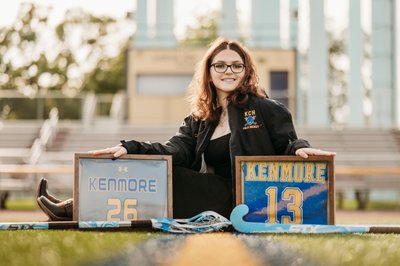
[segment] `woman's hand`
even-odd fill
[[[117,158],[123,155],[127,154],[127,150],[122,146],[118,145],[110,148],[105,148],[105,149],[89,151],[88,153],[94,155],[111,154],[113,154],[114,157]]]
[[[337,154],[334,152],[324,151],[319,149],[309,148],[299,148],[301,149],[297,149],[295,153],[296,155],[301,157],[304,158],[308,158],[309,155],[323,155],[334,156]]]

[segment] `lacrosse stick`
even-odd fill
[[[174,233],[197,233],[221,231],[224,227],[228,227],[231,224],[228,219],[212,211],[205,211],[191,218],[187,219],[158,218],[154,219],[137,221],[92,221],[50,222],[29,222],[7,223],[0,223],[0,230],[12,230],[35,229],[66,229],[99,230],[113,230],[117,229],[130,230],[148,230],[157,229]]]
[[[400,225],[327,225],[305,224],[272,224],[264,223],[248,222],[243,220],[244,216],[250,211],[247,205],[242,204],[235,207],[231,214],[230,218],[233,226],[237,231],[244,233],[312,233],[317,234],[340,233],[400,233]]]

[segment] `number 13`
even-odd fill
[[[302,192],[299,188],[295,187],[288,187],[284,189],[281,197],[283,201],[289,201],[286,206],[288,211],[292,213],[292,217],[285,215],[281,215],[281,222],[287,224],[301,224],[303,219],[303,211],[302,207],[303,203],[303,196]],[[278,187],[268,187],[265,192],[268,198],[269,203],[267,207],[267,211],[268,217],[265,223],[278,223],[277,216],[278,203],[277,202],[277,193]]]

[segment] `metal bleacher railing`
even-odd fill
[[[36,127],[37,122],[16,122],[17,126],[12,130],[13,126],[6,126],[14,123],[3,124],[2,120],[7,119],[4,110],[0,119],[0,162],[0,209],[5,207],[5,202],[8,197],[9,193],[14,191],[33,192],[38,180],[41,176],[52,177],[58,177],[68,174],[70,182],[59,182],[59,184],[52,182],[53,186],[59,190],[72,190],[73,160],[73,153],[81,151],[81,145],[74,151],[63,151],[64,145],[60,145],[59,149],[52,148],[53,144],[57,138],[57,131],[59,119],[57,108],[52,108],[49,114],[49,118],[44,121],[40,127]],[[123,93],[118,93],[113,96],[107,95],[101,95],[100,100],[93,94],[87,94],[83,99],[83,104],[80,115],[82,119],[71,123],[72,128],[78,128],[77,132],[85,132],[96,136],[97,130],[93,131],[93,127],[98,104],[111,103],[110,118],[107,122],[119,123],[123,121],[125,96]],[[49,99],[59,99],[60,95],[49,95]],[[8,92],[5,96],[11,99],[16,94]],[[62,129],[69,131],[72,129],[67,126]],[[29,139],[32,139],[32,144],[28,146]],[[103,143],[102,139],[96,142]],[[115,137],[114,143],[119,139]],[[37,115],[42,112],[36,111]],[[43,107],[38,106],[37,108],[42,109]],[[18,96],[17,99],[24,99]],[[2,132],[2,128],[7,129]],[[60,140],[63,142],[69,140]],[[88,149],[93,149],[96,147],[92,147]]]
[[[39,169],[46,170],[44,166],[37,167],[40,158],[47,145],[53,141],[56,134],[58,119],[58,112],[57,108],[52,108],[49,114],[49,118],[45,120],[40,128],[38,136],[34,140],[30,148],[19,148],[17,154],[15,148],[0,148],[0,160],[11,159],[15,162],[16,161],[23,163],[21,164],[1,164],[0,173],[1,173],[0,180],[0,192],[8,194],[9,191],[26,191],[31,190],[37,180],[30,178],[16,178],[16,176],[28,177],[32,174],[37,174]],[[4,203],[5,202],[0,202],[0,206],[4,207]],[[8,197],[2,195],[3,201]]]

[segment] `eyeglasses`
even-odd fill
[[[230,65],[223,63],[213,63],[215,64],[211,64],[211,65],[217,73],[224,73],[226,72],[228,68],[230,68],[232,72],[236,74],[241,73],[244,69],[245,68],[244,64],[240,63],[235,63]]]

